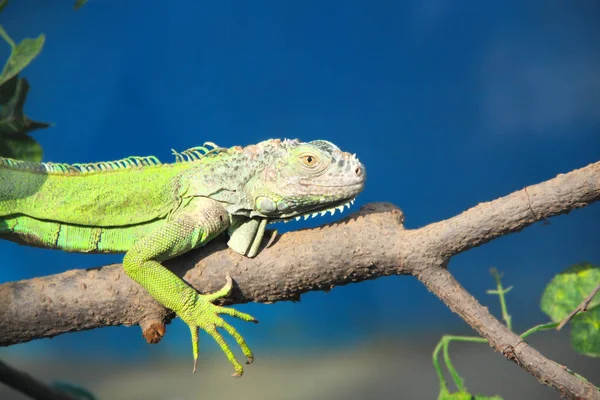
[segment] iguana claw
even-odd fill
[[[199,340],[198,329],[200,328],[206,331],[217,342],[228,359],[234,365],[235,373],[231,376],[240,377],[243,373],[243,369],[241,365],[235,357],[229,346],[218,331],[217,328],[221,328],[234,338],[247,358],[247,364],[252,363],[254,359],[252,352],[236,329],[222,319],[218,314],[224,314],[239,318],[246,321],[258,323],[256,319],[250,315],[233,309],[212,304],[216,300],[229,295],[232,287],[232,280],[228,273],[226,277],[227,282],[221,289],[213,293],[204,295],[198,294],[194,304],[187,310],[179,315],[190,328],[192,340],[194,363],[193,373],[196,371],[199,353]]]

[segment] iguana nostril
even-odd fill
[[[359,166],[358,165],[355,169],[355,171],[356,175],[360,176],[362,173],[362,168]]]

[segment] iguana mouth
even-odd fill
[[[310,187],[334,188],[347,188],[351,189],[356,188],[361,188],[364,186],[364,182],[362,182],[354,184],[334,185],[323,185],[310,183],[306,183],[302,182],[303,186]]]
[[[313,209],[300,214],[287,217],[283,217],[271,219],[269,219],[269,223],[282,222],[286,223],[293,220],[299,221],[303,218],[305,220],[319,216],[323,216],[327,214],[328,211],[331,215],[335,214],[336,210],[343,212],[345,207],[349,208],[354,204],[356,196],[348,199],[341,200],[337,202],[332,203],[327,209],[319,209],[317,206]],[[316,209],[317,211],[313,211]]]

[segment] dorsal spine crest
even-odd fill
[[[37,163],[33,162],[0,157],[0,167],[6,167],[10,169],[26,171],[37,173],[66,174],[83,174],[104,171],[109,171],[162,165],[162,163],[156,156],[132,156],[121,159],[112,161],[88,163],[76,163],[72,164],[48,162],[42,163]],[[214,156],[227,149],[222,148],[211,142],[207,142],[202,146],[193,147],[180,152],[172,151],[176,159],[176,163],[194,162],[208,156]]]
[[[173,149],[172,148],[172,152],[176,159],[176,163],[187,162],[191,162],[196,161],[208,156],[213,156],[225,150],[227,150],[211,142],[205,142],[202,146],[198,146],[187,149],[182,152],[178,152]]]

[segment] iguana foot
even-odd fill
[[[228,359],[234,365],[235,373],[231,376],[238,377],[243,374],[243,368],[236,359],[229,346],[217,330],[217,328],[221,328],[231,335],[236,341],[247,358],[247,364],[253,363],[253,355],[242,336],[229,324],[222,319],[218,314],[224,314],[239,318],[249,322],[259,323],[256,319],[250,315],[233,309],[212,304],[213,301],[226,296],[230,293],[232,286],[232,280],[230,276],[226,275],[227,282],[221,289],[213,293],[204,295],[197,294],[193,305],[184,311],[180,312],[179,315],[190,328],[191,332],[192,340],[194,363],[193,372],[197,371],[196,370],[199,352],[199,342],[198,329],[200,328],[206,331],[217,342]]]

